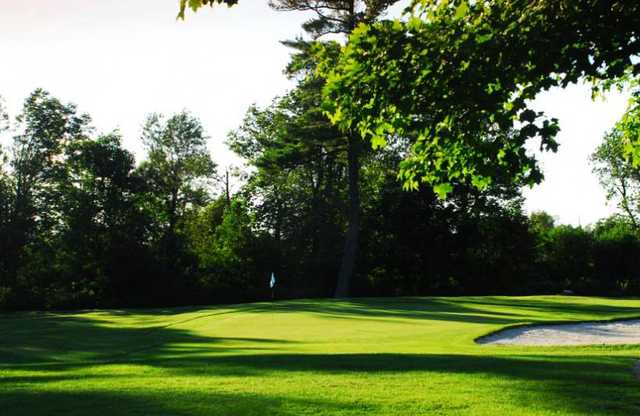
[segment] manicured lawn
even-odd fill
[[[535,348],[486,346],[474,345],[475,338],[504,326],[529,322],[605,319],[640,316],[640,300],[568,297],[468,297],[460,298],[417,298],[296,301],[202,308],[106,311],[62,314],[0,314],[0,416],[27,415],[330,415],[640,415],[640,381],[633,377],[632,366],[640,354],[640,346]]]

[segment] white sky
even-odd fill
[[[293,85],[281,74],[290,53],[278,41],[292,38],[301,33],[300,24],[306,19],[302,14],[273,12],[267,6],[267,0],[245,0],[232,10],[222,7],[189,15],[185,22],[175,20],[179,0],[0,0],[0,90],[13,116],[17,113],[25,97],[37,87],[42,87],[63,100],[76,103],[81,111],[91,114],[99,131],[109,131],[118,127],[123,132],[126,147],[140,155],[140,127],[146,115],[152,112],[170,114],[187,108],[201,119],[210,137],[213,157],[221,165],[237,162],[223,144],[228,132],[238,126],[248,106],[254,103],[264,105]],[[589,166],[588,157],[604,134],[625,111],[627,96],[615,92],[605,101],[591,102],[588,86],[574,86],[562,91],[557,90],[542,94],[535,102],[538,108],[560,119],[562,130],[558,138],[561,145],[559,152],[541,157],[547,181],[527,192],[527,210],[545,210],[565,223],[588,224],[613,212],[615,207],[607,206],[605,196]]]

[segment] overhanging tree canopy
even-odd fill
[[[238,0],[180,0],[178,17],[184,19],[187,8],[189,8],[194,11],[196,11],[202,7],[207,6],[207,5],[212,6],[216,4],[225,4],[230,7],[238,3]]]
[[[563,87],[584,78],[605,89],[624,76],[637,76],[640,72],[637,56],[640,52],[640,3],[625,1],[518,0],[458,1],[420,0],[409,10],[406,21],[385,21],[359,26],[350,37],[337,66],[333,63],[323,67],[328,80],[325,104],[334,122],[345,128],[356,129],[375,146],[384,146],[387,137],[393,134],[411,137],[414,143],[411,152],[402,164],[400,176],[407,188],[414,189],[421,183],[432,185],[442,195],[447,195],[455,181],[471,181],[477,188],[484,188],[500,174],[525,183],[537,183],[543,178],[534,157],[525,151],[525,142],[538,136],[542,150],[556,150],[554,138],[559,130],[557,121],[531,109],[530,102],[539,92],[557,86]]]

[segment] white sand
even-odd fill
[[[476,340],[480,344],[507,345],[545,345],[549,346],[578,345],[623,344],[640,344],[640,319],[634,320],[594,323],[587,323],[544,325],[540,325],[507,329]]]

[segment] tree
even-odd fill
[[[15,286],[18,274],[22,272],[30,276],[37,275],[35,266],[26,260],[30,253],[44,252],[36,247],[51,247],[51,241],[62,224],[60,219],[63,212],[60,195],[66,175],[65,163],[67,159],[66,149],[69,145],[86,140],[90,131],[90,118],[86,115],[78,115],[74,105],[63,103],[42,89],[36,89],[25,101],[22,112],[17,118],[18,133],[14,136],[11,151],[11,177],[5,180],[5,229],[0,241],[2,254],[1,260],[5,283],[9,286]]]
[[[615,215],[597,222],[592,231],[594,242],[594,267],[598,284],[592,289],[598,293],[624,294],[637,292],[640,285],[640,239],[637,227],[625,216]]]
[[[632,94],[625,113],[621,119],[615,126],[614,131],[621,136],[619,140],[621,140],[624,147],[624,154],[626,159],[630,159],[636,168],[640,166],[640,76],[634,79],[630,77],[625,77],[622,81],[628,81],[632,87]]]
[[[593,289],[594,267],[593,255],[594,243],[592,234],[580,226],[576,227],[568,225],[559,225],[550,230],[548,242],[544,249],[546,249],[545,258],[548,265],[551,279],[555,284],[555,290],[570,289],[584,293]]]
[[[155,114],[148,117],[143,129],[142,140],[148,152],[147,160],[142,163],[138,170],[144,181],[146,188],[144,205],[154,224],[154,240],[159,243],[160,262],[164,267],[163,271],[171,284],[183,283],[176,280],[181,267],[180,263],[183,248],[177,231],[179,223],[184,217],[187,211],[203,206],[208,202],[210,182],[216,178],[216,165],[212,160],[206,145],[206,137],[200,121],[185,111],[173,116],[166,120],[161,115]],[[171,293],[171,288],[167,287],[168,293]]]
[[[215,174],[215,164],[212,160],[206,146],[206,139],[201,123],[186,111],[171,117],[165,122],[163,116],[155,114],[148,117],[143,130],[142,140],[148,152],[148,160],[143,163],[140,169],[145,174],[152,189],[152,194],[156,198],[160,208],[159,212],[162,228],[169,234],[174,233],[177,222],[187,209],[192,206],[202,206],[207,199],[208,189],[202,181],[213,178]]]
[[[349,35],[360,24],[375,21],[387,8],[399,0],[270,0],[269,5],[276,10],[289,11],[311,12],[314,16],[302,26],[313,39],[329,34]],[[347,148],[349,194],[348,225],[345,237],[344,249],[335,291],[335,297],[343,297],[348,296],[358,252],[360,228],[360,192],[359,188],[360,160],[362,149],[361,139],[355,131],[343,125],[343,130],[346,136]],[[222,1],[218,0],[196,0],[190,2],[191,9],[196,10],[205,5],[213,5]],[[181,0],[181,16],[184,16],[185,2]],[[225,2],[229,5],[237,4],[237,1]],[[331,52],[332,48],[324,49]]]
[[[414,189],[423,183],[433,186],[443,197],[450,191],[454,182],[467,178],[479,189],[486,187],[499,175],[528,183],[537,183],[543,178],[535,159],[525,151],[525,142],[538,136],[542,149],[554,151],[557,147],[554,138],[558,131],[557,121],[531,109],[530,103],[537,93],[555,86],[565,86],[583,77],[605,88],[626,75],[637,76],[640,72],[640,62],[632,58],[640,52],[640,2],[600,0],[589,2],[539,0],[526,2],[508,0],[474,1],[468,0],[454,1],[418,0],[404,20],[376,22],[360,26],[353,32],[336,65],[332,61],[323,69],[328,80],[325,106],[336,123],[358,131],[376,147],[384,146],[388,136],[394,134],[413,138],[412,149],[401,166],[400,175],[407,188]]]
[[[113,132],[93,139],[71,144],[66,151],[68,158],[66,162],[67,175],[61,196],[63,209],[61,219],[63,226],[56,252],[60,254],[60,276],[73,283],[76,292],[83,287],[91,299],[84,299],[78,303],[84,305],[94,302],[113,304],[138,301],[142,295],[139,282],[144,278],[144,245],[147,222],[138,209],[137,196],[142,188],[140,178],[135,175],[135,160],[133,154],[122,148],[119,132]]]
[[[315,39],[328,34],[349,35],[357,25],[375,21],[390,6],[400,0],[270,0],[269,5],[276,10],[283,11],[289,11],[310,12],[315,15],[303,25],[303,29]]]
[[[261,274],[256,269],[254,262],[255,257],[251,251],[255,238],[252,231],[253,222],[246,207],[240,199],[235,199],[224,211],[221,222],[215,229],[208,242],[209,246],[206,252],[207,256],[204,265],[209,271],[205,276],[205,287],[210,287],[213,282],[209,279],[214,279],[217,286],[228,294],[233,293],[232,298],[244,298],[255,289],[255,283]]]
[[[11,221],[11,210],[13,199],[11,177],[6,169],[8,161],[9,160],[1,141],[0,144],[0,250],[6,254],[10,244],[9,237]],[[9,281],[8,277],[9,273],[8,267],[10,263],[6,260],[0,260],[0,305],[5,303],[4,299],[10,289],[8,285]],[[0,138],[9,127],[9,117],[4,105],[2,97],[0,95]]]
[[[400,0],[268,0],[268,4],[276,10],[310,12],[316,14],[319,18],[312,18],[302,27],[305,31],[318,37],[328,34],[342,34],[349,33],[360,22],[367,22],[375,20],[380,15],[390,6]],[[238,0],[180,0],[178,18],[184,19],[187,7],[194,11],[206,6],[213,6],[217,4],[224,4],[230,7],[238,4]]]
[[[309,11],[315,13],[316,17],[306,22],[303,27],[312,37],[317,38],[329,33],[336,34],[350,35],[359,24],[373,21],[377,18],[392,4],[397,1],[381,0],[278,0],[269,2],[276,10],[293,11]],[[347,137],[348,190],[349,198],[348,221],[342,260],[338,274],[335,292],[335,297],[344,297],[348,296],[358,254],[360,229],[360,161],[362,150],[361,138],[351,129],[343,125],[342,129]],[[333,48],[324,47],[325,56],[330,58],[333,54]]]
[[[625,149],[625,134],[619,123],[614,129],[606,134],[603,140],[591,157],[591,161],[593,165],[593,171],[598,177],[607,194],[608,200],[617,199],[620,207],[636,229],[640,229],[639,217],[640,213],[640,170],[627,155]]]
[[[288,289],[303,296],[327,296],[326,286],[334,286],[336,282],[327,282],[327,276],[335,275],[335,259],[340,256],[336,239],[344,222],[344,195],[346,191],[346,149],[344,135],[333,126],[319,110],[318,104],[321,99],[320,87],[303,83],[284,97],[275,100],[271,106],[261,109],[254,107],[250,108],[241,126],[229,135],[228,145],[256,168],[243,192],[251,203],[259,227],[270,233],[278,250],[276,271],[292,276],[304,276],[304,278],[288,279]]]
[[[242,187],[242,181],[246,180],[246,175],[239,166],[228,165],[223,168],[223,173],[216,176],[216,181],[222,189],[225,199],[226,206],[229,207],[236,189]]]
[[[555,219],[551,215],[544,211],[531,212],[529,221],[531,230],[534,235],[542,235],[549,232],[555,225]]]

